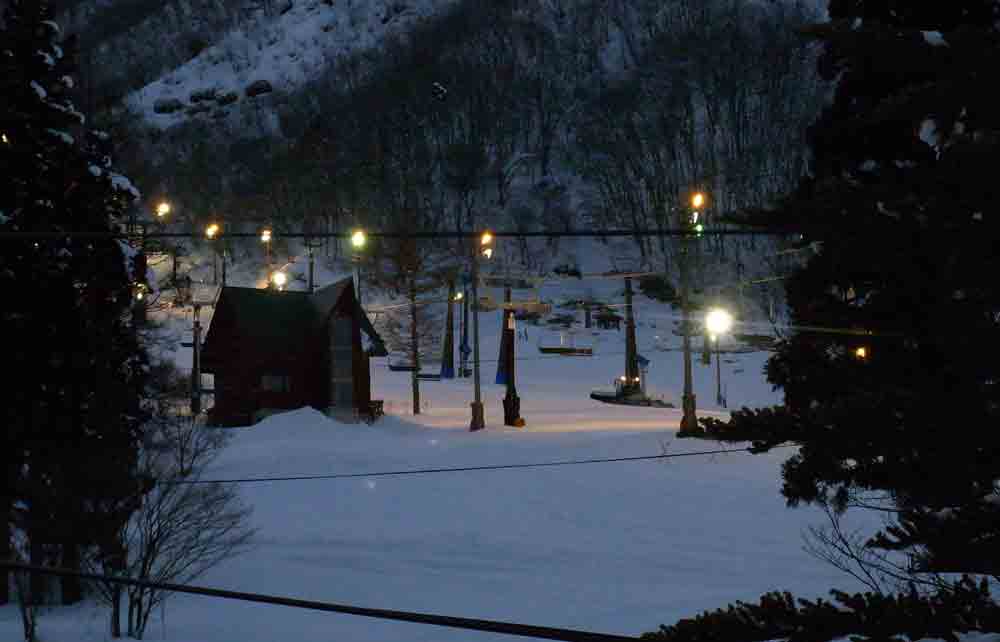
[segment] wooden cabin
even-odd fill
[[[372,417],[378,414],[378,403],[372,401],[369,362],[371,356],[386,356],[385,346],[356,300],[352,278],[346,278],[313,293],[267,289],[222,287],[201,353],[202,372],[214,374],[215,405],[210,414],[210,422],[216,425],[233,426],[253,424],[269,411],[310,406],[343,420]]]

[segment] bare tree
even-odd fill
[[[805,551],[857,580],[874,592],[881,594],[904,593],[911,589],[917,589],[931,593],[947,589],[950,583],[938,573],[917,572],[913,563],[914,555],[902,556],[874,546],[872,538],[865,535],[863,529],[848,529],[843,522],[843,512],[828,503],[822,506],[828,520],[828,526],[811,526],[803,537]],[[899,512],[890,498],[869,498],[862,500],[855,499],[848,504],[852,507],[861,507],[879,512],[886,516],[887,524]]]
[[[225,446],[225,433],[199,426],[189,417],[174,416],[171,420],[154,424],[147,435],[140,461],[140,473],[148,477],[154,485],[119,535],[117,556],[113,550],[105,551],[100,562],[106,572],[123,572],[130,577],[156,582],[185,583],[192,581],[217,564],[238,554],[247,548],[255,531],[249,525],[250,510],[241,500],[234,485],[203,482],[204,472]],[[152,610],[168,597],[169,593],[163,590],[137,586],[127,588],[127,635],[142,640]],[[120,602],[123,590],[108,583],[99,586],[99,595],[111,608],[111,636],[120,637]]]
[[[24,572],[12,572],[15,593],[15,597],[22,623],[22,628],[25,642],[36,642],[38,625],[38,605],[40,601],[37,595],[33,593],[28,573]],[[15,562],[23,562],[27,561],[18,549],[24,547],[15,545],[10,549]]]

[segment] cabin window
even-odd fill
[[[263,391],[276,392],[282,392],[286,393],[291,391],[291,378],[286,375],[280,375],[266,374],[261,376],[260,386]]]

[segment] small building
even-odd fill
[[[623,318],[608,308],[603,308],[594,316],[599,329],[611,329],[620,330],[620,326]]]
[[[384,345],[357,301],[352,278],[346,278],[313,293],[237,287],[222,287],[201,353],[201,372],[213,374],[215,403],[209,417],[213,424],[226,426],[248,425],[258,420],[268,411],[311,406],[338,418],[348,420],[379,415],[380,403],[371,401],[369,357],[387,355]]]

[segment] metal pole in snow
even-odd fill
[[[470,426],[470,431],[482,430],[485,426],[483,405],[481,400],[480,375],[479,330],[479,309],[478,284],[478,238],[474,238],[472,249],[472,277],[473,299],[473,354],[474,400],[471,406],[472,415]]]
[[[195,302],[193,317],[193,364],[191,376],[191,409],[192,415],[197,416],[201,411],[201,378],[200,361],[201,339],[200,310],[201,305]]]

